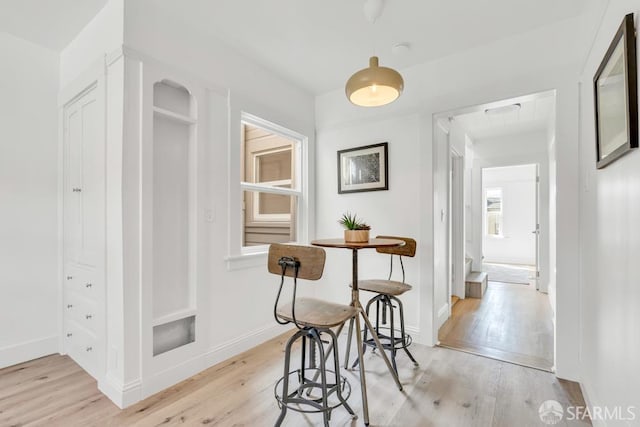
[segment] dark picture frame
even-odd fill
[[[633,14],[627,14],[624,18],[605,55],[593,78],[596,140],[596,168],[601,169],[638,147],[638,121],[636,44]]]
[[[381,143],[357,147],[338,151],[337,156],[338,192],[340,194],[362,192],[388,190],[389,186],[388,165],[388,142]]]

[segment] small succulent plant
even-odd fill
[[[358,219],[356,214],[352,214],[348,212],[342,215],[342,218],[338,222],[348,230],[370,230],[371,228],[370,226]]]

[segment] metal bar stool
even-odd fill
[[[336,335],[330,328],[340,326],[358,314],[356,309],[348,305],[341,305],[310,298],[296,298],[297,279],[318,280],[322,276],[325,260],[325,251],[320,248],[281,244],[270,245],[268,260],[268,272],[282,276],[274,308],[274,316],[279,325],[294,324],[298,330],[286,343],[285,354],[284,374],[273,390],[281,411],[275,425],[281,426],[288,409],[300,412],[313,413],[323,413],[324,426],[329,426],[332,410],[339,406],[343,406],[355,420],[356,416],[347,402],[351,389],[347,380],[340,375]],[[293,279],[292,302],[278,308],[286,275]],[[290,371],[292,347],[297,340],[301,340],[301,364],[298,370]],[[329,344],[333,347],[334,371],[326,369],[326,360],[331,354],[325,354],[324,343],[325,335],[330,338]],[[316,381],[319,373],[320,382]],[[328,378],[333,374],[333,379]]]
[[[399,296],[413,288],[405,282],[405,273],[402,256],[414,257],[417,245],[415,240],[411,238],[392,236],[377,236],[377,238],[396,239],[405,241],[405,246],[386,248],[377,248],[377,253],[390,254],[390,269],[388,279],[358,280],[359,289],[379,294],[369,300],[366,306],[366,312],[368,317],[371,306],[375,303],[376,311],[375,329],[384,349],[390,352],[393,367],[397,375],[396,354],[398,350],[404,350],[413,363],[417,366],[417,362],[408,349],[412,341],[411,336],[405,332],[404,314],[403,305]],[[395,254],[399,257],[402,273],[402,282],[391,280],[393,273],[393,260]],[[375,350],[376,344],[372,338],[368,338],[368,333],[366,328],[363,333],[363,354],[368,346]],[[398,307],[400,328],[396,330],[394,311]],[[357,358],[352,367],[356,367],[359,362]]]

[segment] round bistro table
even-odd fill
[[[352,280],[351,305],[358,310],[359,315],[355,317],[356,339],[357,344],[364,418],[365,425],[369,425],[368,402],[367,397],[364,362],[363,357],[363,348],[360,318],[361,316],[366,327],[370,332],[375,342],[380,354],[383,358],[400,391],[402,386],[396,373],[380,341],[376,332],[366,314],[359,299],[358,278],[358,251],[362,249],[374,248],[403,246],[406,242],[396,239],[388,239],[372,238],[367,242],[356,243],[348,242],[341,238],[335,239],[323,239],[311,241],[311,245],[329,248],[340,248],[352,250]],[[345,359],[345,368],[348,368],[349,354],[354,324],[354,317],[349,322],[349,329]],[[336,335],[340,334],[344,325],[344,323],[338,330]],[[331,348],[327,350],[330,352]]]

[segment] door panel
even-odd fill
[[[96,99],[96,91],[94,87],[64,109],[65,148],[64,207],[64,254],[67,261],[94,267],[99,266],[101,259],[104,207],[104,148],[100,112]]]

